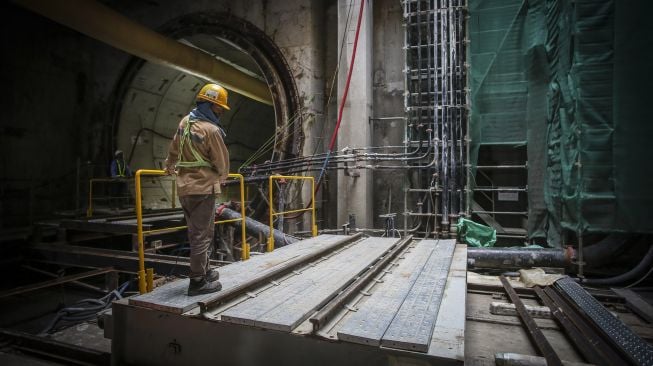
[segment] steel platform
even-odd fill
[[[322,235],[277,249],[273,252],[220,268],[223,289],[220,293],[193,297],[185,296],[189,280],[179,280],[160,287],[151,293],[114,303],[112,319],[112,351],[114,364],[163,365],[198,364],[207,360],[218,360],[225,364],[357,364],[463,364],[464,358],[465,302],[466,296],[466,247],[451,240],[403,240],[391,238],[358,238],[336,235]],[[318,326],[312,317],[327,308],[335,309],[326,322]],[[340,302],[343,293],[359,285],[353,295]],[[365,276],[374,269],[373,276]],[[356,281],[369,278],[366,282]]]

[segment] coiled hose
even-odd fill
[[[83,299],[72,305],[59,310],[57,313],[40,335],[45,335],[50,334],[60,329],[64,326],[88,320],[94,318],[97,313],[108,308],[114,300],[122,299],[124,291],[126,290],[131,281],[127,281],[111,292],[99,299]],[[62,326],[59,322],[64,322],[68,324]]]

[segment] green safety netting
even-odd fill
[[[462,218],[458,220],[457,227],[457,238],[459,242],[462,242],[474,247],[492,247],[496,242],[496,230],[490,227],[472,221],[467,219]]]
[[[624,231],[653,233],[653,222],[646,217],[653,206],[653,168],[647,156],[647,145],[653,136],[653,123],[649,122],[648,97],[653,75],[653,37],[647,17],[653,2],[620,0],[587,0],[567,1],[545,0],[469,0],[469,21],[472,107],[471,112],[472,164],[475,164],[480,144],[527,144],[529,201],[528,238],[546,238],[550,245],[559,245],[562,230],[587,233]]]

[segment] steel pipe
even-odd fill
[[[157,64],[171,67],[210,81],[219,83],[226,88],[247,97],[272,106],[272,98],[268,86],[265,82],[243,72],[230,65],[215,58],[207,53],[164,36],[130,19],[97,1],[83,0],[50,1],[45,0],[15,0],[16,3],[47,18],[128,53]]]
[[[542,267],[556,267],[567,268],[571,267],[574,252],[570,249],[522,249],[500,248],[468,248],[467,253],[468,263],[469,267],[480,268],[517,269],[523,268]]]
[[[246,217],[246,230],[249,235],[258,237],[261,233],[265,238],[269,237],[269,226],[253,219],[249,217]],[[275,229],[274,232],[274,237],[277,248],[299,241],[296,238],[286,235],[282,232]],[[225,207],[218,210],[218,217],[222,220],[234,220],[242,218],[241,214],[234,210]],[[236,227],[240,227],[240,222],[233,222],[232,225]]]

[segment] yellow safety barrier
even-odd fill
[[[133,180],[133,178],[93,178],[89,180],[89,195],[87,213],[87,218],[92,217],[93,213],[93,184],[97,182],[119,183],[122,184]],[[173,209],[176,208],[176,183],[174,179],[171,182],[171,189],[172,195],[171,206]]]
[[[132,180],[131,178],[93,178],[89,180],[89,195],[87,213],[87,218],[92,217],[93,213],[93,187],[94,183],[101,182],[118,184],[123,184]]]
[[[153,286],[153,269],[147,269],[147,276],[146,273],[144,255],[144,238],[145,234],[152,234],[177,231],[187,229],[187,226],[179,226],[175,227],[143,231],[141,176],[162,176],[168,174],[163,170],[153,170],[141,169],[136,172],[135,177],[136,205],[135,205],[137,220],[137,232],[139,263],[139,269],[138,273],[139,279],[139,292],[142,294],[151,291]],[[245,210],[244,177],[240,174],[229,174],[228,178],[239,178],[240,189],[241,218],[213,222],[216,224],[221,224],[240,221],[241,223],[242,241],[241,260],[249,259],[250,251],[249,245],[246,241],[246,219]]]
[[[269,202],[270,206],[269,213],[269,224],[270,228],[268,242],[267,251],[270,252],[274,250],[274,232],[273,221],[275,216],[299,212],[312,211],[312,222],[311,229],[313,237],[317,236],[317,231],[315,207],[315,184],[314,177],[273,175],[269,177]],[[296,180],[311,180],[311,208],[300,209],[280,212],[275,212],[273,206],[273,183],[275,179]]]

